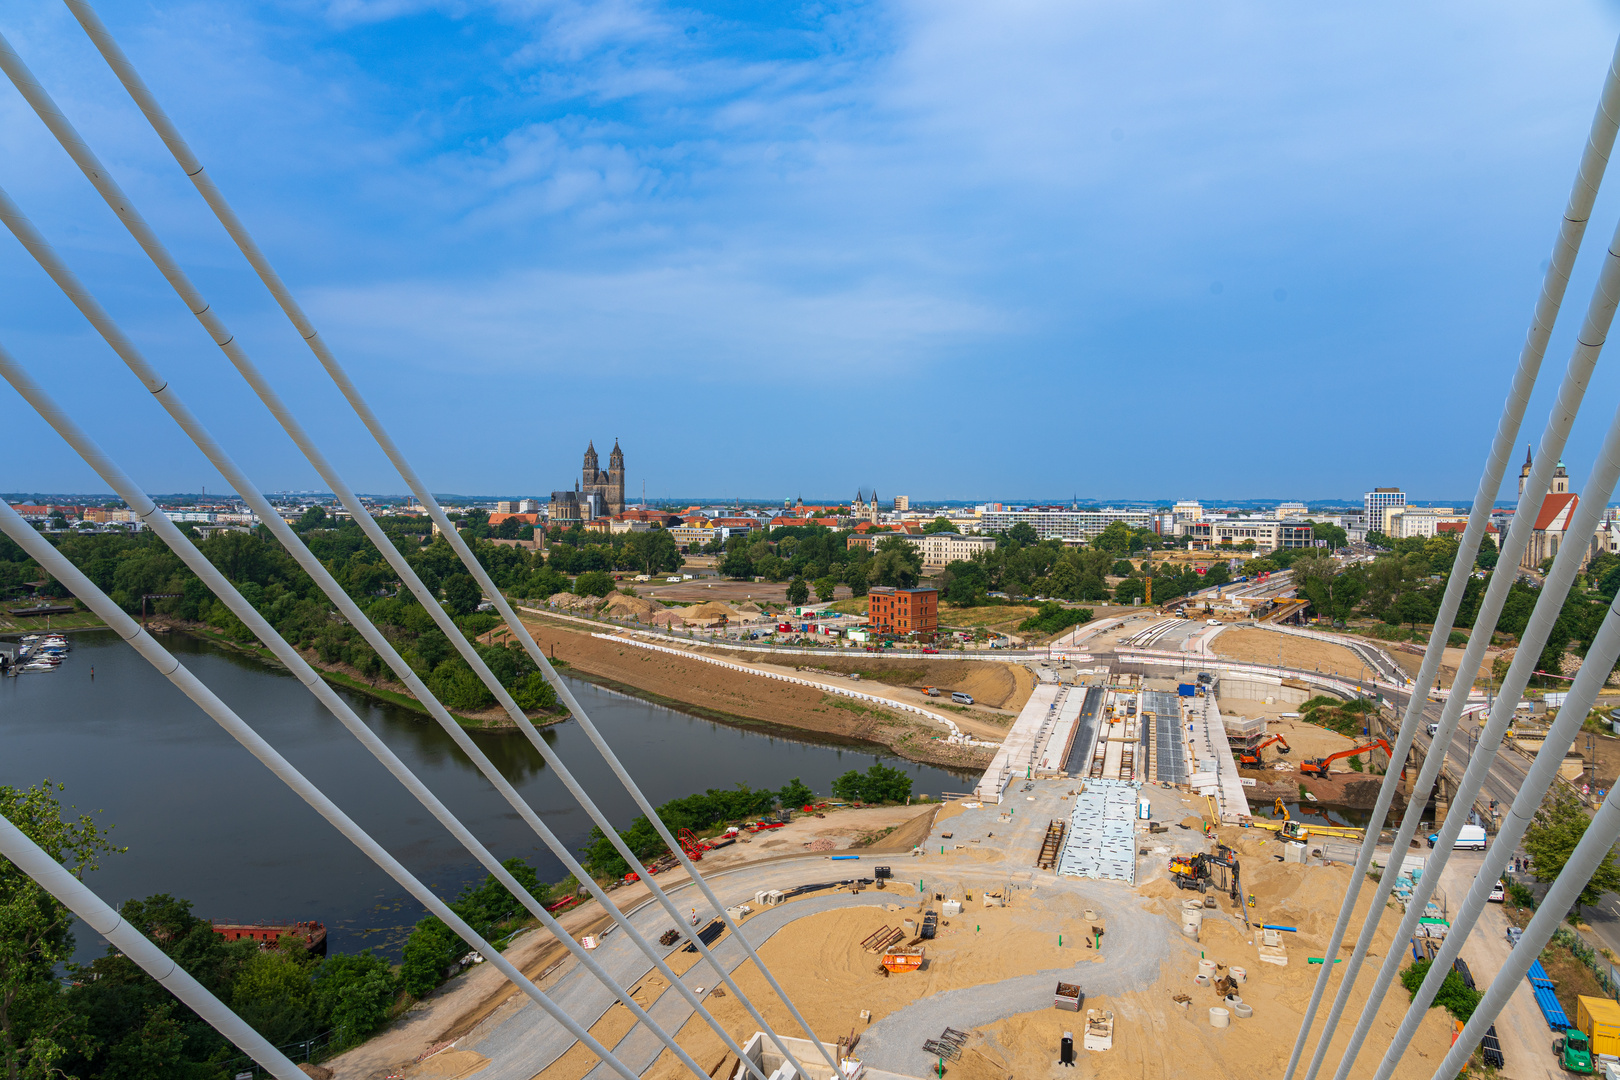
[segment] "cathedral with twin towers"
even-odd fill
[[[590,521],[597,518],[621,515],[625,509],[625,466],[623,453],[616,439],[605,470],[601,469],[598,455],[592,440],[584,454],[581,477],[573,491],[552,491],[548,517],[555,523]]]

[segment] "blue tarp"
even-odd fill
[[[1561,1033],[1569,1029],[1571,1025],[1566,1013],[1554,994],[1554,985],[1538,960],[1532,964],[1527,973],[1528,980],[1532,986],[1535,999],[1551,1029]]]
[[[1196,686],[1193,684],[1178,684],[1178,695],[1182,697],[1192,697],[1196,696]]]

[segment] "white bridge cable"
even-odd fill
[[[322,705],[408,790],[519,903],[681,1061],[700,1080],[708,1080],[708,1075],[634,1000],[554,918],[355,713],[352,709],[185,535],[76,423],[51,399],[5,349],[0,346],[0,374],[71,447],[98,473],[135,513],[275,655]],[[674,973],[664,967],[661,972],[669,979]]]
[[[1620,838],[1620,787],[1612,788],[1562,870],[1539,905],[1529,925],[1433,1075],[1432,1080],[1453,1080],[1460,1075],[1472,1054],[1563,921],[1601,862]]]
[[[285,1056],[119,914],[6,818],[0,815],[0,854],[20,869],[220,1033],[278,1080],[307,1080],[307,1075]]]
[[[412,670],[382,632],[375,627],[252,482],[185,405],[169,381],[156,371],[5,192],[0,188],[0,222],[4,223],[174,420],[347,619],[355,627],[452,740],[563,865],[585,887],[644,954],[671,980],[670,985],[712,1026],[729,1047],[736,1042],[685,983],[673,978],[657,949],[632,926],[620,910]]]
[[[1420,669],[1412,687],[1392,754],[1392,766],[1381,785],[1346,895],[1324,956],[1336,955],[1342,944],[1415,736],[1471,571],[1518,435],[1620,125],[1620,47],[1617,43],[1604,83],[1526,338]],[[1348,998],[1349,988],[1372,939],[1383,904],[1374,898],[1308,1073],[1313,1080]],[[1284,1078],[1292,1080],[1335,965],[1325,963],[1316,980]],[[1433,739],[1414,791],[1413,799],[1422,803],[1439,769],[1452,730],[1443,726]],[[1418,819],[1407,813],[1400,831],[1409,845]],[[1386,874],[1379,891],[1386,894],[1393,886],[1393,875]],[[1460,670],[1474,671],[1483,655],[1482,647],[1471,668],[1465,660]],[[1480,634],[1470,636],[1470,650]],[[1398,834],[1396,851],[1404,851]]]
[[[430,616],[628,865],[636,872],[678,926],[682,920],[679,911],[582,786],[547,743],[419,577],[264,378],[235,337],[170,254],[127,196],[8,42],[0,34],[0,67],[231,363],[250,386]],[[390,647],[384,652],[385,638],[328,575],[321,587],[356,626],[403,680],[409,668]],[[800,1067],[792,1052],[698,935],[689,941],[795,1068]],[[831,1063],[832,1057],[791,1003],[783,999],[812,1042]],[[734,936],[750,956],[758,956],[738,927],[727,918],[721,905],[718,914],[735,931]],[[720,904],[701,877],[693,877],[713,904]],[[271,510],[268,523],[274,531],[279,516]],[[538,822],[526,805],[519,812]],[[235,486],[239,480],[227,472],[225,477]],[[154,392],[165,384],[147,383]]]
[[[47,540],[0,499],[0,529],[131,645],[153,666],[315,810],[476,951],[625,1080],[639,1080],[638,1076],[507,960],[274,749],[171,654],[158,643]]]
[[[1377,1078],[1388,1077],[1400,1060],[1488,900],[1494,884],[1500,879],[1549,788],[1558,780],[1562,762],[1620,656],[1620,597],[1610,607],[1562,706],[1486,854],[1483,865],[1453,920],[1440,949],[1377,1070]],[[1604,451],[1603,465],[1610,490],[1620,472],[1620,415],[1617,416]],[[1593,497],[1593,505],[1601,510],[1604,500]],[[1574,535],[1586,535],[1584,521]]]
[[[1600,275],[1541,443],[1542,460],[1535,463],[1509,531],[1458,671],[1458,681],[1477,671],[1533,527],[1553,469],[1566,441],[1620,301],[1620,231],[1619,227],[1605,255]],[[1422,877],[1415,885],[1395,940],[1404,942],[1413,932],[1451,854],[1452,846],[1495,758],[1519,697],[1530,678],[1590,540],[1590,531],[1562,547],[1539,594],[1486,726],[1478,738]],[[1398,948],[1386,955],[1335,1077],[1345,1079],[1398,967],[1402,953]],[[1431,743],[1431,756],[1437,760],[1449,742],[1467,695],[1454,687],[1442,714],[1441,729]],[[1428,788],[1418,788],[1406,813],[1413,826],[1422,814]],[[1591,482],[1600,486],[1606,465],[1601,458]],[[1607,502],[1608,491],[1591,491],[1598,508]],[[1392,867],[1379,889],[1392,888],[1394,876]],[[1381,906],[1368,916],[1370,922],[1383,913]],[[1346,971],[1346,985],[1356,973]],[[1406,849],[1396,846],[1396,858]]]
[[[754,948],[727,915],[725,908],[560,676],[408,461],[259,247],[91,5],[84,0],[65,0],[66,5],[260,278],[333,381],[467,568],[499,611],[515,639],[520,642],[676,858],[712,905],[715,915],[731,927],[748,956],[834,1071],[836,1062]],[[794,1060],[772,1030],[772,1038],[790,1061]],[[641,873],[639,860],[626,860]],[[610,839],[617,834],[603,826]]]

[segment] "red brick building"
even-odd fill
[[[933,588],[900,588],[885,586],[874,586],[869,591],[869,619],[873,630],[883,633],[902,635],[917,633],[933,634],[938,630],[937,613],[938,590]]]

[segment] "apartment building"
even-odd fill
[[[1236,518],[1232,519],[1213,519],[1187,523],[1182,526],[1183,534],[1190,536],[1194,547],[1207,549],[1225,544],[1236,546],[1253,540],[1255,553],[1262,554],[1281,549],[1295,549],[1315,546],[1314,530],[1310,524],[1297,520],[1285,521],[1255,518]]]
[[[1020,522],[1030,523],[1041,540],[1056,539],[1068,541],[1083,541],[1099,535],[1114,521],[1121,521],[1133,528],[1153,528],[1155,519],[1154,511],[1133,509],[1077,509],[1058,507],[1032,507],[1020,509],[985,510],[981,516],[983,530],[993,533],[1004,533]]]

